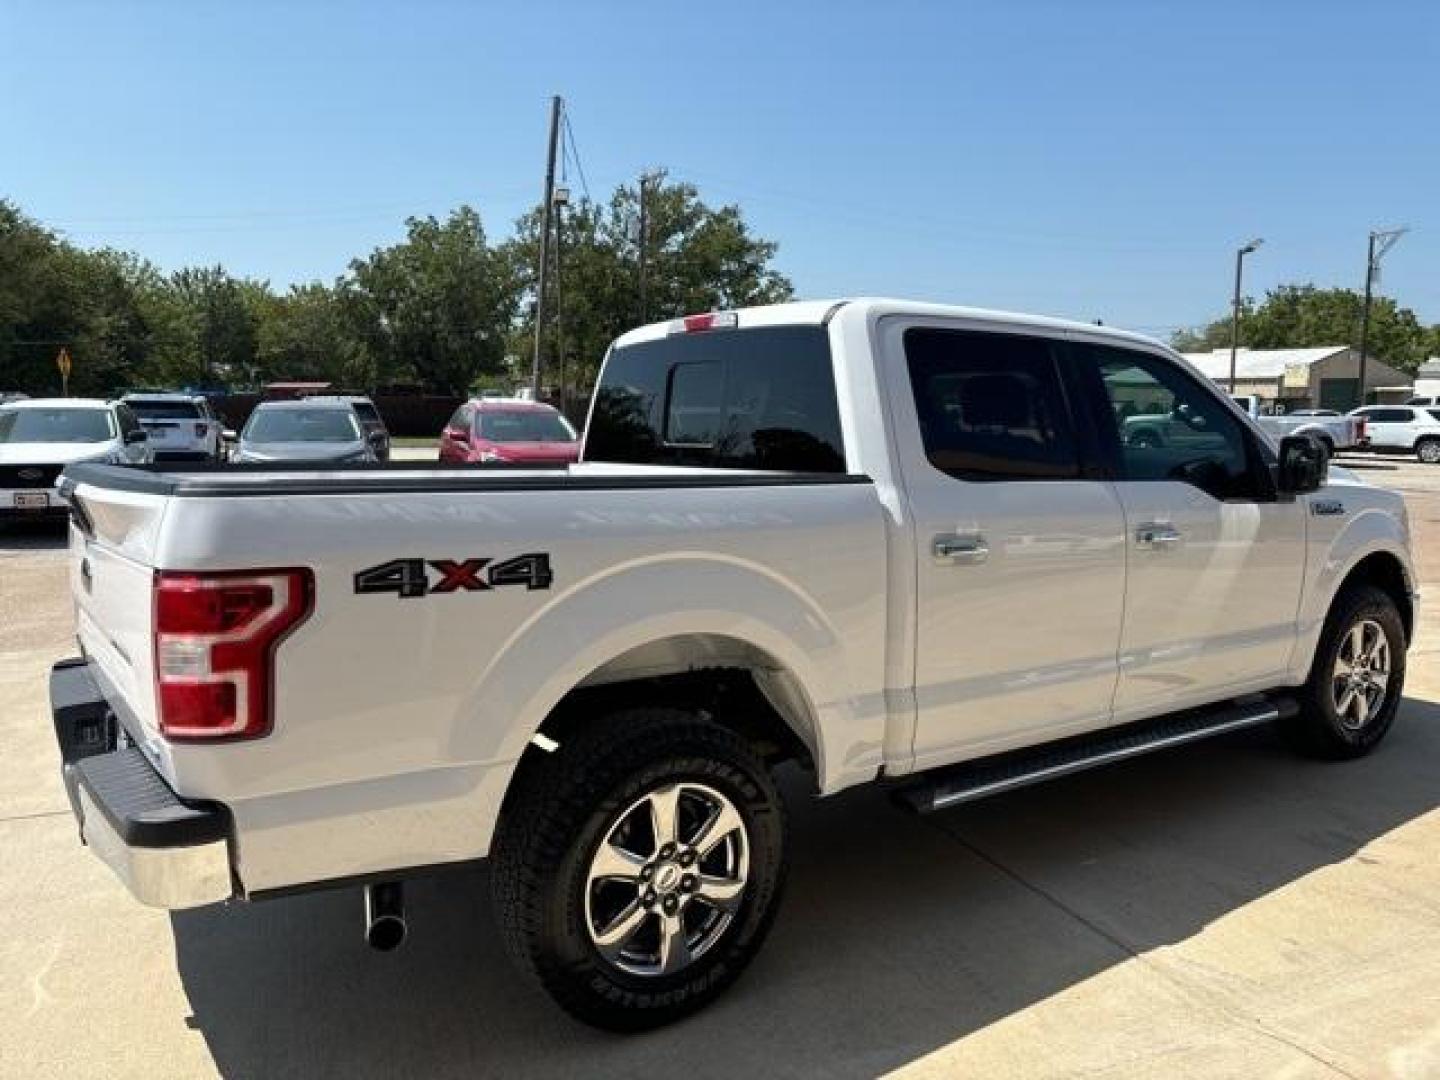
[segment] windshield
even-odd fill
[[[191,401],[127,399],[126,403],[141,420],[181,420],[202,418],[202,414],[198,405]]]
[[[114,437],[114,428],[109,410],[100,408],[27,408],[0,410],[0,444],[17,443],[87,443],[104,442]]]
[[[559,413],[525,410],[507,411],[482,411],[477,415],[476,428],[478,436],[494,442],[512,443],[517,442],[574,442],[577,438],[575,431]]]
[[[361,437],[353,413],[348,409],[263,409],[255,411],[245,428],[241,438],[251,442],[319,442],[336,443],[358,441]]]

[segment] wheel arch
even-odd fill
[[[1413,638],[1415,614],[1413,592],[1406,567],[1393,552],[1386,550],[1376,550],[1358,560],[1342,579],[1331,602],[1348,588],[1359,585],[1373,586],[1390,595],[1399,610],[1405,631],[1407,644]]]
[[[1290,677],[1294,685],[1305,682],[1327,618],[1344,589],[1355,584],[1370,584],[1382,589],[1394,598],[1409,638],[1415,626],[1415,577],[1401,513],[1390,507],[1363,504],[1337,535],[1309,551],[1306,588],[1298,614],[1298,646],[1292,658]],[[1348,489],[1336,488],[1334,494],[1343,501],[1348,501]]]
[[[505,789],[539,733],[553,738],[580,717],[616,701],[684,702],[718,715],[716,701],[727,707],[731,724],[752,727],[782,752],[813,762],[817,787],[826,793],[873,777],[879,773],[886,715],[883,688],[883,595],[861,611],[846,607],[843,635],[825,608],[793,582],[743,560],[680,554],[618,566],[559,595],[514,632],[490,658],[459,701],[450,728],[449,759],[488,763]]]

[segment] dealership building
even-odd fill
[[[1236,377],[1233,394],[1258,396],[1266,408],[1278,405],[1286,412],[1301,408],[1322,408],[1346,411],[1359,405],[1359,351],[1346,345],[1272,350],[1239,349],[1236,355]],[[1403,403],[1413,392],[1413,377],[1370,356],[1366,366],[1366,402]],[[1183,354],[1188,361],[1213,380],[1228,385],[1230,370],[1230,350],[1226,348],[1208,352]]]

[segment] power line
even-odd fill
[[[576,143],[570,119],[568,107],[564,112],[562,117],[565,136],[565,143],[568,151],[572,156],[581,184],[585,199],[590,202],[591,197],[585,172],[581,162],[577,143]]]

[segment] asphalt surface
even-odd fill
[[[607,1037],[572,1023],[512,974],[499,948],[481,871],[460,873],[410,888],[411,941],[398,953],[379,956],[361,945],[361,898],[351,891],[169,915],[136,906],[105,867],[79,846],[61,785],[45,693],[49,663],[72,652],[62,535],[52,528],[0,532],[0,1077],[864,1076],[1091,1077],[1440,1077],[1440,604],[1425,601],[1403,710],[1386,745],[1364,762],[1327,766],[1295,759],[1261,731],[1078,776],[921,820],[895,811],[878,789],[814,801],[791,781],[793,863],[786,901],[770,942],[746,977],[719,1005],[687,1023],[642,1037]],[[1440,467],[1357,459],[1369,478],[1405,492],[1416,533],[1424,588],[1440,594]]]

